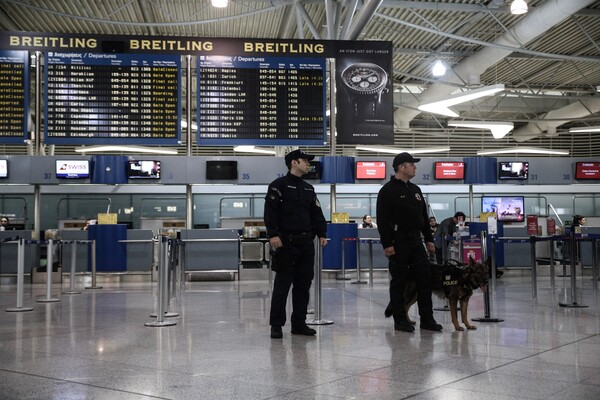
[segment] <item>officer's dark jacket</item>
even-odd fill
[[[305,233],[310,233],[319,237],[326,237],[327,225],[313,186],[296,176],[288,172],[285,176],[276,179],[270,184],[265,198],[264,219],[268,237]]]
[[[382,245],[384,249],[393,245],[395,231],[401,236],[404,234],[408,235],[422,233],[425,242],[433,242],[432,234],[428,223],[427,206],[422,193],[419,187],[409,181],[406,183],[393,177],[380,190],[378,194],[376,207],[378,228]]]

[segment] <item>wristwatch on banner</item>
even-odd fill
[[[350,65],[344,69],[341,75],[342,80],[346,87],[354,108],[354,117],[367,118],[372,118],[376,116],[378,104],[381,102],[381,94],[387,91],[388,75],[382,67],[376,64],[370,63],[356,63]]]

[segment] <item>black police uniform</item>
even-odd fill
[[[380,190],[377,199],[377,219],[381,242],[384,249],[393,246],[396,254],[390,258],[389,271],[391,275],[390,288],[390,299],[395,323],[405,322],[403,293],[408,279],[417,281],[418,306],[421,323],[430,323],[434,321],[433,316],[431,294],[431,275],[427,253],[423,245],[423,239],[427,242],[433,242],[432,234],[428,222],[427,207],[420,188],[411,182],[404,182],[393,177]]]
[[[309,184],[302,179],[288,172],[288,174],[273,181],[269,186],[265,200],[264,219],[268,238],[279,236],[284,246],[277,251],[286,251],[293,266],[289,265],[276,273],[273,290],[270,315],[270,326],[283,326],[286,321],[286,305],[289,289],[293,283],[292,300],[293,309],[291,317],[292,328],[305,326],[310,287],[314,274],[314,236],[326,237],[327,225],[313,186]]]

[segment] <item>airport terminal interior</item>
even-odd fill
[[[0,399],[170,399],[386,399],[595,400],[600,398],[600,307],[598,253],[600,229],[600,0],[117,0],[30,1],[0,0]],[[448,256],[465,266],[470,256],[494,265],[485,292],[477,288],[464,310],[477,329],[456,330],[447,299],[433,295],[434,319],[444,327],[441,333],[420,329],[416,304],[409,312],[417,327],[413,333],[394,330],[394,320],[383,315],[390,298],[388,264],[376,229],[357,229],[365,214],[377,224],[377,193],[394,172],[393,157],[404,150],[420,158],[413,182],[421,187],[429,216],[440,222],[462,211],[467,219],[448,242]],[[328,244],[316,260],[307,321],[317,335],[293,335],[288,320],[281,338],[270,338],[269,317],[274,276],[263,217],[267,185],[287,172],[284,155],[297,148],[316,156],[305,178],[314,188],[328,223]],[[587,220],[581,227],[572,224],[580,215]]]

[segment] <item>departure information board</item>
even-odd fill
[[[197,73],[198,135],[197,140],[199,145],[324,145],[326,138],[326,120],[325,116],[326,94],[325,59],[307,58],[228,56],[198,56]]]
[[[25,51],[0,51],[0,143],[23,143],[26,138],[27,131],[29,79],[28,68],[28,53]]]
[[[179,55],[154,55],[72,52],[66,53],[48,52],[46,57],[45,128],[45,142],[57,144],[132,144],[155,145],[180,143],[180,132],[181,64]]]

